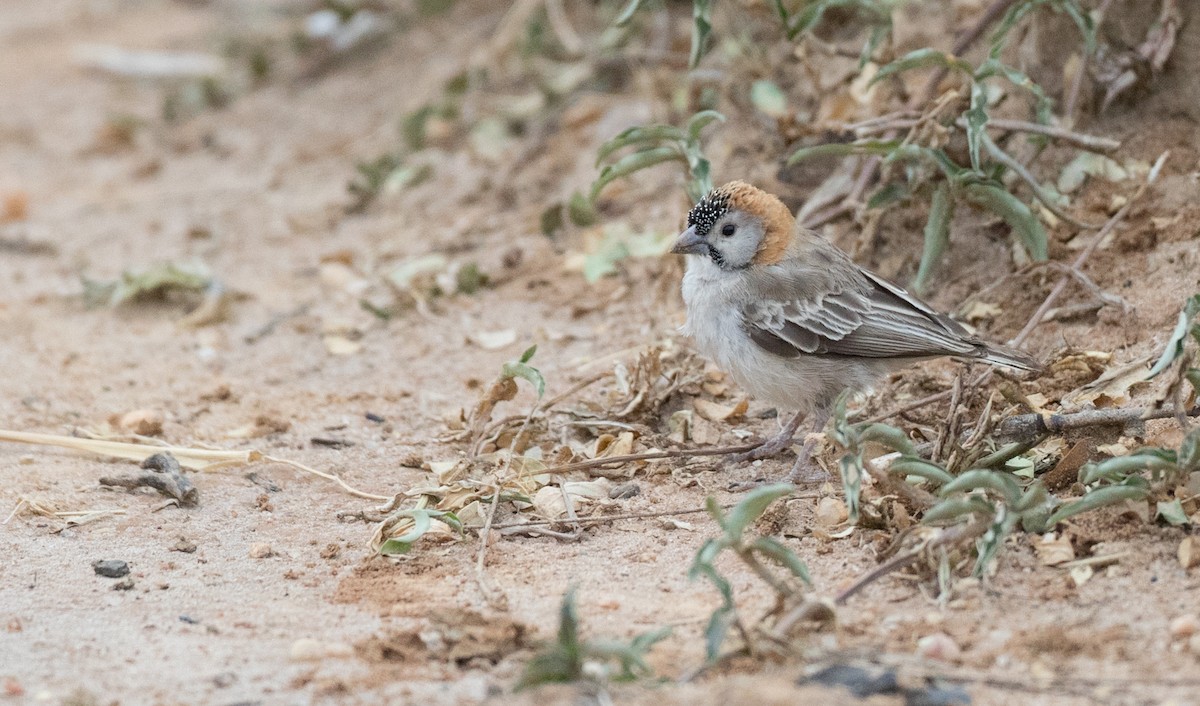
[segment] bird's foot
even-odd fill
[[[823,483],[831,479],[831,474],[815,462],[810,455],[806,454],[799,457],[783,481],[796,485],[810,485]]]
[[[769,439],[751,450],[729,456],[726,464],[738,464],[773,457],[781,453],[792,445],[794,432],[786,429],[784,431]]]
[[[743,481],[732,483],[727,487],[730,492],[745,492],[770,483],[779,482],[789,483],[795,485],[811,485],[825,482],[830,479],[830,474],[813,461],[812,455],[818,435],[814,434],[809,436],[788,474],[782,478],[775,480],[760,477],[749,481]],[[756,451],[764,447],[760,446],[751,452]]]
[[[811,459],[798,459],[788,474],[781,478],[775,479],[761,477],[750,480],[730,483],[727,487],[728,492],[746,492],[767,485],[775,483],[786,483],[798,486],[807,486],[816,485],[828,481],[831,477],[827,471],[811,461]]]
[[[772,457],[777,455],[791,446],[796,432],[804,418],[804,413],[798,413],[775,435],[751,450],[728,457],[726,465],[743,463]]]

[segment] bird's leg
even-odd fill
[[[812,461],[812,454],[830,416],[830,411],[818,411],[812,415],[812,424],[804,444],[792,468],[784,480],[795,485],[827,480],[830,474]]]
[[[778,454],[790,446],[797,430],[805,417],[804,412],[798,412],[778,433],[750,451],[729,457],[729,463],[739,463],[767,458]]]

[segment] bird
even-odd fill
[[[816,233],[798,225],[792,211],[776,196],[743,181],[732,181],[709,191],[688,213],[686,229],[676,238],[671,252],[685,256],[686,268],[681,287],[687,320],[680,331],[692,338],[696,347],[755,399],[796,413],[780,432],[752,450],[731,458],[734,463],[774,456],[790,446],[803,420],[809,419],[813,432],[821,433],[839,396],[846,390],[865,390],[884,375],[917,361],[946,356],[1029,371],[1042,368],[1034,358],[1015,349],[982,341],[948,316],[933,309],[901,287],[856,264],[851,257]],[[818,434],[810,433],[786,481],[797,482],[806,476]]]

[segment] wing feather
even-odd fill
[[[743,311],[744,326],[754,341],[771,353],[793,357],[803,354],[875,358],[905,358],[943,356],[986,357],[987,345],[970,336],[959,324],[933,310],[898,287],[847,262],[841,277],[828,277],[828,273],[807,272],[769,273],[762,275],[752,288],[755,298]]]

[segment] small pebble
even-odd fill
[[[124,591],[132,590],[135,584],[133,578],[128,576],[111,585],[113,590]]]
[[[127,562],[120,560],[101,560],[93,563],[94,570],[97,575],[109,578],[120,578],[129,574],[130,569]]]
[[[921,638],[917,641],[917,654],[922,657],[946,662],[958,660],[962,651],[952,637],[939,631]]]
[[[301,638],[292,643],[290,650],[290,658],[294,661],[317,661],[329,658],[348,658],[354,655],[353,647],[344,643],[335,642],[327,643],[311,638]]]
[[[609,494],[610,499],[627,499],[639,495],[641,491],[639,484],[635,482],[627,482],[616,485],[610,489]]]
[[[1191,569],[1200,566],[1200,540],[1193,536],[1189,536],[1182,539],[1177,550],[1177,554],[1180,565],[1185,569]]]
[[[825,528],[835,527],[845,521],[848,517],[848,512],[845,505],[841,500],[831,497],[821,498],[818,504],[816,511],[816,520],[819,525]]]
[[[273,557],[275,553],[269,544],[261,542],[255,543],[250,546],[249,554],[250,558],[259,559]]]
[[[311,638],[301,638],[292,643],[289,654],[292,661],[316,661],[324,658],[324,647],[318,640]]]
[[[143,436],[156,436],[161,434],[163,430],[164,417],[162,413],[154,410],[140,409],[125,413],[119,420],[120,427],[135,434]]]
[[[1172,638],[1175,639],[1187,638],[1200,632],[1200,618],[1195,614],[1187,614],[1176,617],[1169,623],[1169,631]]]
[[[197,551],[197,547],[196,543],[191,541],[186,538],[181,536],[170,548],[170,551],[173,551],[185,553],[193,553]]]

